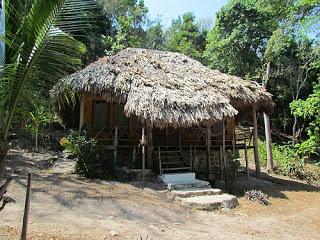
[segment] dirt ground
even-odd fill
[[[289,178],[274,175],[264,176],[265,180],[259,181],[252,177],[248,185],[244,178],[238,182],[239,201],[240,205],[235,209],[228,211],[202,211],[180,207],[178,203],[170,199],[167,194],[158,184],[150,183],[143,190],[139,182],[126,184],[108,181],[88,180],[71,173],[73,163],[72,160],[61,159],[49,154],[34,154],[12,149],[7,159],[8,171],[13,173],[14,180],[7,193],[18,202],[6,206],[0,214],[0,240],[19,239],[22,221],[26,187],[26,176],[28,172],[32,172],[32,193],[30,209],[29,234],[29,239],[46,240],[61,240],[140,239],[202,239],[308,239],[313,240],[320,239],[320,188]],[[265,206],[245,200],[242,196],[244,189],[258,188],[270,196],[271,205]]]

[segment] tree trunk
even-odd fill
[[[267,159],[267,171],[269,172],[273,172],[274,166],[272,154],[272,148],[271,146],[272,142],[271,133],[270,124],[270,120],[269,116],[265,113],[262,115],[264,116],[265,132],[266,141]]]
[[[4,141],[0,140],[0,180],[3,176],[4,170],[5,164],[4,166],[5,158],[6,156],[9,148],[8,145],[8,143]]]
[[[38,130],[35,134],[35,142],[36,152],[38,152]]]
[[[294,116],[294,122],[292,130],[292,145],[295,145],[296,143],[296,132],[297,118],[298,117]]]
[[[272,154],[272,149],[271,144],[272,142],[270,124],[270,116],[265,113],[262,115],[264,116],[265,134],[266,140],[267,158],[267,170],[268,172],[272,172],[274,168],[274,166]],[[267,66],[266,73],[265,73],[263,81],[263,85],[266,89],[267,88],[267,84],[269,80],[271,73],[271,63],[269,62],[268,61]]]
[[[253,120],[253,136],[254,152],[254,156],[256,171],[256,176],[259,180],[261,177],[261,173],[259,157],[258,148],[258,130],[257,119],[256,108],[254,105],[252,114]]]

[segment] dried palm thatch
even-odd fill
[[[60,106],[63,93],[69,89],[79,93],[88,93],[95,96],[104,96],[107,100],[112,96],[117,102],[125,105],[124,109],[126,116],[133,115],[160,128],[167,126],[182,127],[205,124],[237,115],[239,110],[255,105],[259,111],[271,112],[273,107],[272,97],[265,89],[254,83],[207,68],[199,62],[179,53],[143,49],[127,48],[112,56],[102,58],[62,80],[53,88],[52,93],[56,106]]]

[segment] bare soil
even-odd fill
[[[256,180],[253,176],[248,184],[244,177],[237,184],[240,205],[235,209],[228,211],[203,211],[184,208],[170,198],[160,185],[155,183],[148,183],[143,190],[140,182],[124,183],[108,181],[89,180],[72,173],[73,160],[62,159],[50,154],[38,154],[28,153],[21,150],[11,150],[7,160],[8,171],[14,173],[14,180],[7,193],[18,202],[6,206],[0,214],[0,240],[19,239],[22,221],[26,187],[26,177],[28,172],[32,172],[32,193],[30,209],[29,234],[29,239],[46,240],[67,240],[132,239],[247,239],[320,239],[320,188],[303,182],[276,175],[264,175],[264,180]],[[271,205],[265,206],[247,200],[242,197],[244,190],[260,189],[270,196]]]

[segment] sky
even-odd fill
[[[201,18],[205,18],[205,19],[209,18],[213,20],[216,12],[224,5],[227,3],[227,0],[144,0],[146,6],[148,7],[150,16],[153,18],[161,17],[160,18],[162,21],[163,26],[166,28],[171,24],[172,19],[178,18],[177,16],[190,11],[194,13],[197,19]]]

